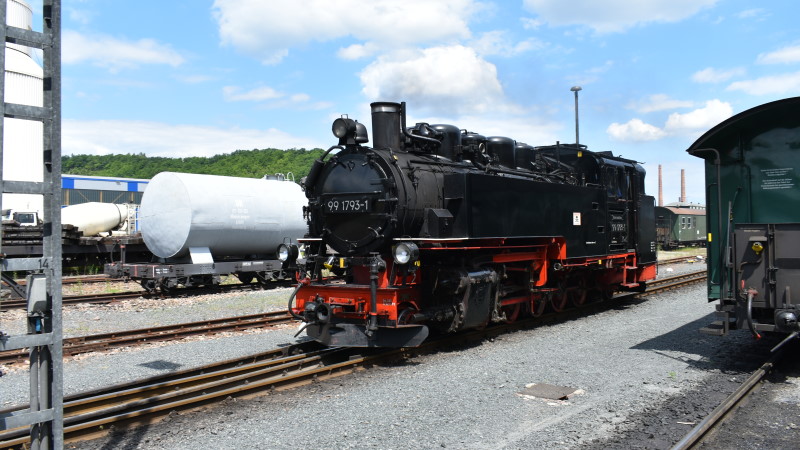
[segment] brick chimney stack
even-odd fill
[[[681,191],[680,202],[682,203],[686,203],[686,195],[685,174],[685,169],[681,169]]]

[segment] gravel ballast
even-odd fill
[[[702,397],[703,393],[726,390],[718,381],[739,378],[754,368],[739,353],[769,351],[769,342],[756,342],[744,331],[723,338],[700,335],[697,330],[714,320],[712,304],[706,303],[704,284],[693,287],[656,295],[584,318],[505,335],[490,341],[413,358],[398,364],[372,368],[354,375],[249,400],[229,400],[199,412],[176,413],[161,423],[131,431],[121,431],[103,439],[78,444],[77,448],[226,448],[243,445],[264,448],[443,448],[487,448],[620,447],[664,448],[677,441],[695,419],[713,409],[713,396]],[[147,348],[68,361],[65,365],[65,392],[70,393],[262,351],[293,341],[294,327],[273,331]],[[0,393],[4,403],[27,401],[27,372],[13,372],[0,379]],[[579,392],[565,401],[523,397],[518,394],[530,383],[546,383],[573,388]],[[653,418],[666,422],[643,437],[634,433]],[[663,276],[701,269],[700,264],[678,264]],[[667,416],[657,416],[661,406],[677,400],[687,400],[667,408]]]

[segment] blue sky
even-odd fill
[[[737,0],[527,0],[505,1],[453,0],[339,0],[275,1],[268,0],[160,1],[72,0],[63,3],[63,151],[68,154],[143,153],[154,156],[204,156],[254,148],[326,148],[335,142],[329,128],[333,119],[345,113],[371,126],[368,104],[373,101],[407,101],[410,122],[450,123],[486,135],[504,135],[535,146],[574,141],[574,97],[569,87],[580,84],[580,142],[597,151],[607,150],[646,163],[649,194],[657,195],[657,165],[664,165],[664,202],[677,201],[681,168],[686,169],[688,200],[703,203],[702,164],[684,150],[707,129],[734,114],[771,100],[800,95],[800,9],[795,1],[748,2]]]

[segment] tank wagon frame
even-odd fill
[[[272,282],[293,280],[297,269],[294,261],[280,261],[276,259],[270,260],[250,260],[222,261],[206,263],[110,263],[105,266],[105,273],[112,277],[130,279],[140,283],[143,288],[151,293],[161,292],[165,294],[173,293],[180,285],[184,287],[215,286],[220,285],[222,276],[234,275],[244,284],[257,283],[265,287],[270,286]]]
[[[701,331],[710,334],[725,335],[732,329],[748,327],[756,338],[764,332],[789,333],[787,340],[800,332],[800,206],[800,97],[793,97],[761,105],[733,116],[705,133],[686,151],[704,160],[705,170],[709,245],[708,260],[708,300],[718,302],[716,309],[720,319]]]

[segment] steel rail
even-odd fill
[[[93,351],[100,351],[125,346],[174,340],[192,336],[214,334],[225,332],[240,331],[268,327],[291,322],[293,320],[284,310],[265,313],[224,318],[131,330],[127,330],[69,338],[63,340],[63,353],[65,357]],[[24,363],[28,357],[28,351],[23,349],[0,352],[0,364]]]
[[[136,298],[165,298],[193,296],[241,291],[260,290],[291,286],[291,282],[287,281],[271,281],[269,285],[262,285],[258,283],[246,284],[219,285],[211,287],[177,289],[173,294],[167,295],[160,293],[151,294],[146,290],[115,293],[83,294],[85,295],[63,296],[63,305],[88,303],[95,304],[106,304],[115,302],[120,300]],[[27,307],[27,303],[25,299],[11,299],[0,301],[0,311],[6,311],[14,309],[23,309]]]
[[[280,349],[258,355],[170,375],[153,378],[144,383],[136,383],[66,398],[64,406],[65,426],[65,437],[69,442],[94,438],[106,433],[111,423],[126,426],[150,423],[164,417],[174,410],[192,408],[233,396],[252,394],[269,389],[284,389],[310,383],[314,381],[350,373],[365,361],[366,357],[352,357],[356,349],[320,349],[314,342],[292,348],[301,354],[293,354]],[[27,444],[27,429],[19,428],[0,433],[0,448],[19,447]],[[0,411],[0,417],[8,414],[17,410]]]
[[[656,262],[659,265],[667,265],[679,263],[684,262],[688,262],[694,257],[688,256],[684,256],[686,257],[679,257],[661,260]]]
[[[684,450],[693,448],[700,444],[710,434],[708,433],[724,422],[741,403],[747,397],[754,391],[756,387],[773,369],[785,353],[781,350],[773,354],[771,358],[755,371],[728,397],[686,435],[670,449],[673,450]]]

